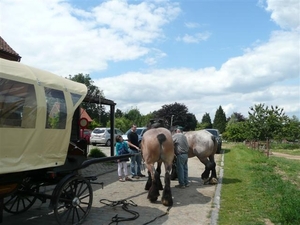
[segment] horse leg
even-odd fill
[[[157,168],[156,171],[158,175],[158,177],[156,178],[157,184],[157,188],[158,186],[159,190],[163,190],[163,188],[162,183],[160,178],[161,172],[161,166],[162,162],[158,162],[157,164]]]
[[[152,184],[150,188],[148,193],[148,197],[147,197],[150,201],[151,202],[155,202],[157,199],[159,195],[159,189],[157,184],[157,180],[160,180],[160,177],[158,173],[154,170],[152,178]]]
[[[149,190],[152,184],[152,177],[150,172],[148,169],[148,178],[145,186],[145,190]]]
[[[210,161],[212,164],[211,173],[212,171],[209,183],[212,184],[217,184],[218,182],[218,181],[216,173],[216,164],[214,159],[214,155],[213,155],[209,157]]]
[[[163,191],[162,198],[161,200],[163,205],[167,206],[171,206],[173,205],[173,201],[172,196],[170,184],[170,172],[168,168],[167,171],[165,174],[165,186]],[[170,165],[169,167],[171,167]]]
[[[210,172],[212,166],[209,160],[207,159],[209,158],[201,158],[203,159],[198,159],[205,165],[205,169],[201,176],[202,179],[204,184],[207,184],[209,182],[209,178]]]
[[[176,157],[174,157],[174,159],[172,163],[171,178],[171,180],[176,180],[178,176],[177,174],[176,167]]]

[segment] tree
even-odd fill
[[[228,117],[227,119],[228,123],[237,122],[242,122],[246,121],[246,118],[240,113],[234,112],[229,119]]]
[[[152,119],[160,119],[164,120],[165,125],[169,127],[171,127],[171,122],[173,126],[179,126],[183,127],[184,130],[189,129],[195,128],[197,123],[195,125],[194,123],[194,119],[191,119],[191,124],[188,123],[188,108],[183,104],[182,104],[175,102],[174,104],[164,105],[163,104],[162,108],[157,111],[154,111],[153,114],[154,118]]]
[[[100,104],[84,102],[81,105],[86,111],[93,120],[100,124],[103,124],[103,126],[106,126],[107,121],[109,121],[109,114],[105,113],[105,107]],[[98,87],[94,85],[94,81],[90,78],[89,74],[82,75],[84,74],[80,73],[74,76],[70,75],[69,74],[69,79],[86,85],[88,90],[87,95],[88,96],[95,96],[100,98],[104,98],[104,96],[103,91],[98,88]]]
[[[247,132],[245,132],[246,130],[246,122],[233,122],[227,124],[225,132],[222,134],[222,138],[228,140],[228,141],[241,142],[247,139]]]
[[[293,141],[300,140],[300,123],[299,119],[295,116],[291,117],[293,118],[288,119],[288,122],[283,125],[283,138],[289,141]]]
[[[117,109],[115,113],[115,117],[118,118],[124,117],[123,116],[124,114],[123,113],[120,109]]]
[[[131,125],[134,124],[138,125],[136,126],[141,126],[142,120],[142,116],[140,112],[137,108],[135,108],[128,111],[128,112],[124,114],[124,117],[128,120],[130,121]]]
[[[215,116],[213,123],[213,127],[214,129],[218,129],[220,133],[223,133],[225,131],[226,125],[226,118],[225,113],[220,105],[219,107],[216,111]]]
[[[280,108],[277,106],[273,107],[272,105],[269,109],[269,107],[264,105],[265,104],[257,104],[259,105],[254,105],[254,107],[250,107],[251,112],[248,112],[249,115],[248,126],[250,132],[250,136],[252,139],[261,140],[274,139],[274,138],[278,139],[282,139],[283,137],[283,130],[284,124],[288,124],[288,117],[286,117],[284,113],[282,108]]]
[[[201,124],[201,128],[203,129],[212,128],[212,124],[211,119],[209,113],[205,113],[202,118]]]

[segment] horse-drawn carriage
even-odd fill
[[[50,206],[53,210],[56,219],[59,224],[77,224],[82,222],[88,214],[92,206],[93,194],[91,183],[95,182],[97,176],[84,176],[80,172],[84,168],[92,164],[115,160],[122,157],[127,157],[130,155],[120,156],[113,156],[113,146],[111,146],[111,157],[92,159],[87,159],[87,141],[80,139],[80,130],[87,125],[85,119],[80,119],[80,105],[83,101],[88,102],[109,105],[111,113],[111,127],[114,127],[114,102],[110,100],[97,98],[87,95],[87,86],[38,69],[16,62],[0,59],[0,224],[3,219],[3,210],[12,213],[20,213],[28,210],[38,198],[43,201],[50,200]],[[53,185],[52,195],[40,190]],[[115,135],[112,133],[112,137],[112,141]]]

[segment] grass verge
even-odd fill
[[[300,224],[300,176],[299,178],[300,165],[299,161],[285,159],[274,157],[268,158],[263,154],[256,150],[248,149],[244,144],[227,144],[223,146],[225,151],[223,184],[221,194],[221,207],[219,213],[219,219],[218,223],[223,225],[232,224],[262,225],[267,223],[264,221],[270,221],[274,224],[290,224],[288,225]]]

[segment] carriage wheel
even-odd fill
[[[25,182],[23,183],[22,183],[19,189],[13,194],[9,196],[4,198],[4,210],[9,213],[16,214],[24,212],[28,210],[35,202],[37,198],[36,192],[37,194],[39,191],[39,186],[29,184]]]
[[[84,178],[75,176],[68,180],[63,184],[61,188],[58,192],[55,200],[54,201],[54,212],[56,219],[59,224],[78,224],[82,222],[87,216],[90,211],[92,205],[93,197],[93,193],[91,185],[89,181]]]

